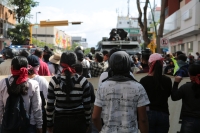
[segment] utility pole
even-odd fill
[[[37,27],[38,29],[37,20],[37,14],[42,12],[36,12],[36,46],[37,44],[37,35],[38,37],[37,32]]]
[[[128,12],[127,17],[129,17],[130,13],[130,0],[127,1],[128,5]]]

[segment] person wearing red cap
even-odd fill
[[[197,62],[189,66],[189,74],[191,82],[188,82],[184,84],[180,87],[178,89],[178,86],[182,79],[180,76],[176,76],[174,82],[171,97],[173,101],[177,101],[182,99],[181,120],[182,119],[181,133],[200,133],[200,68],[200,61]]]
[[[155,53],[151,55],[150,56],[148,61],[149,67],[149,72],[147,76],[143,77],[140,81],[141,85],[142,84],[146,91],[150,101],[150,104],[147,105],[147,112],[149,123],[149,133],[168,133],[169,127],[169,114],[168,103],[168,99],[171,94],[172,84],[172,82],[170,78],[162,74],[163,66],[163,58],[160,54],[156,53]]]

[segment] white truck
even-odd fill
[[[112,48],[116,47],[122,49],[120,50],[126,51],[129,55],[133,55],[137,53],[141,52],[141,48],[137,40],[137,38],[131,38],[131,40],[128,36],[128,33],[122,29],[112,29],[110,33],[110,38],[104,37],[101,39],[103,40],[99,42],[97,46],[96,51],[98,51],[103,52],[101,51],[106,50],[110,51]]]

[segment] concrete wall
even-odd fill
[[[169,107],[170,117],[170,128],[169,133],[176,133],[180,131],[180,129],[181,125],[179,123],[180,113],[182,105],[182,101],[181,100],[176,102],[172,101],[170,97],[168,100]],[[92,83],[94,87],[95,90],[99,89],[98,88],[98,82],[99,78],[92,78],[87,80]],[[136,74],[134,75],[137,80],[140,81],[141,78],[147,75],[148,74]],[[180,84],[179,86],[183,85],[185,83],[190,81],[190,79],[188,78],[183,78],[183,79]],[[43,76],[48,80],[46,81],[50,81],[51,77],[47,76]],[[0,76],[0,80],[1,80],[7,77],[8,76]],[[172,82],[174,81],[174,77],[171,76]]]

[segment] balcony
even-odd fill
[[[170,41],[175,41],[181,39],[183,39],[187,37],[192,36],[196,34],[199,34],[200,32],[199,27],[200,29],[200,18],[199,14],[200,10],[200,4],[199,0],[192,0],[187,4],[185,5],[177,11],[171,15],[167,17],[165,21],[164,32],[164,37],[166,37],[170,39]]]

